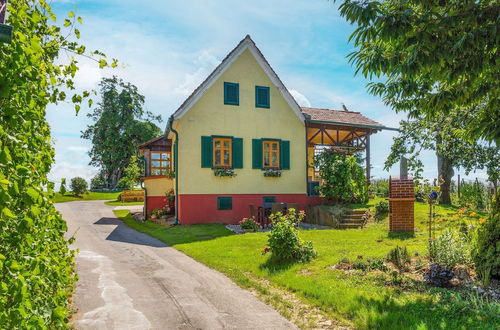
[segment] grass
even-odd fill
[[[126,210],[114,212],[129,226],[157,238],[205,264],[224,273],[241,286],[260,292],[261,296],[270,295],[270,291],[262,287],[262,283],[268,283],[278,289],[298,297],[308,305],[321,310],[330,318],[339,320],[344,325],[366,329],[493,329],[500,323],[497,305],[492,313],[473,306],[460,298],[458,292],[436,288],[430,288],[421,284],[409,284],[403,287],[392,285],[386,273],[358,273],[347,276],[343,271],[331,268],[343,258],[354,260],[359,256],[383,258],[392,247],[405,245],[411,253],[426,254],[428,205],[415,203],[416,230],[414,234],[389,235],[387,218],[380,222],[368,224],[364,229],[336,230],[315,230],[301,231],[301,238],[312,241],[319,257],[307,264],[296,264],[276,265],[269,262],[268,256],[261,255],[261,251],[267,244],[267,233],[249,233],[242,235],[235,235],[220,224],[184,226],[167,228],[147,222],[143,223],[135,222]],[[457,209],[450,207],[436,206],[436,218],[451,218]],[[437,233],[455,222],[451,221],[437,221],[436,229]],[[274,299],[263,298],[274,305]],[[286,312],[278,308],[283,315],[290,317]],[[370,207],[380,199],[370,201]],[[284,294],[280,300],[287,300]]]
[[[116,200],[121,192],[90,192],[83,194],[83,196],[77,196],[70,193],[63,195],[59,193],[55,194],[53,202],[55,203],[59,203],[72,201],[91,200]]]
[[[117,199],[118,200],[107,201],[103,204],[114,206],[123,206],[138,205],[142,205],[145,203],[143,202],[123,202]]]

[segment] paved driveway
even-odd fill
[[[74,323],[77,329],[292,329],[295,326],[282,317],[274,310],[260,301],[250,293],[240,288],[222,274],[199,263],[187,256],[155,239],[127,227],[113,215],[113,206],[105,206],[102,201],[79,201],[56,204],[56,208],[61,212],[68,223],[68,235],[76,234],[76,241],[72,247],[80,250],[76,258],[79,279],[74,298],[77,311]]]

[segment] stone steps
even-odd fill
[[[362,228],[366,223],[369,217],[369,210],[349,210],[349,211],[345,213],[340,221],[339,226],[340,230],[341,229]]]

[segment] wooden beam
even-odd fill
[[[309,143],[311,143],[314,138],[321,132],[321,129],[317,129],[319,130],[309,139],[308,140]]]

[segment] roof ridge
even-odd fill
[[[323,108],[311,107],[302,107],[302,106],[299,108],[303,109],[301,108],[313,109],[320,110],[333,111],[337,111],[347,113],[352,113],[361,114],[362,116],[361,112],[357,111],[346,110],[336,109]]]

